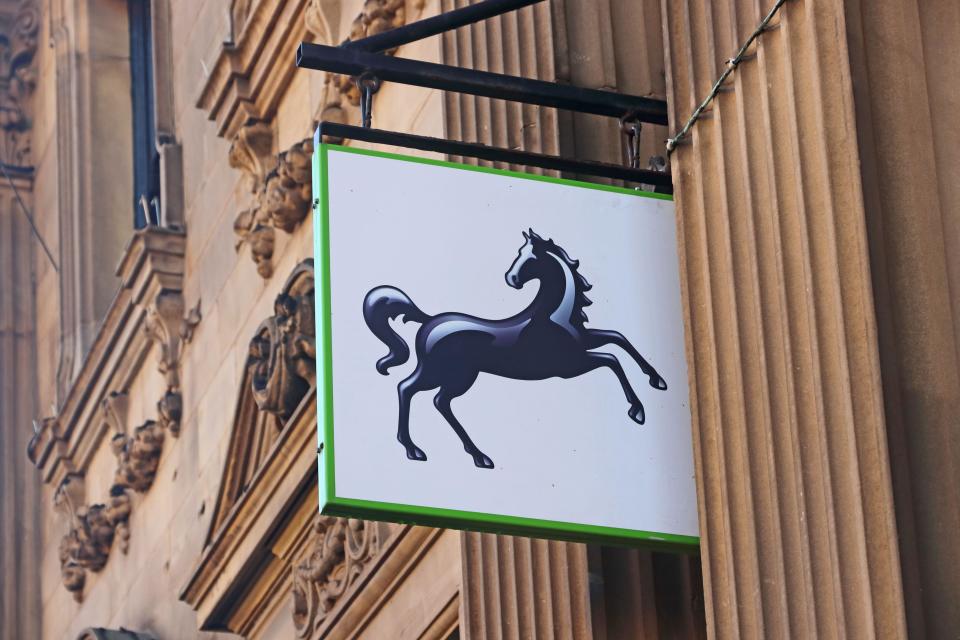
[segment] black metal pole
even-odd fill
[[[461,156],[522,166],[529,166],[575,174],[627,181],[638,184],[656,185],[658,192],[672,193],[671,173],[634,168],[613,164],[569,159],[537,153],[510,150],[474,143],[470,143],[362,127],[331,122],[321,122],[317,127],[315,143],[323,142],[323,136],[429,151],[452,156]]]
[[[485,0],[485,1],[441,14],[359,40],[345,42],[341,47],[371,52],[382,52],[416,41],[525,7],[544,0]]]
[[[369,73],[381,80],[532,104],[612,117],[625,117],[655,124],[667,125],[666,101],[608,91],[563,85],[550,82],[400,58],[358,50],[302,42],[298,48],[296,62],[298,67],[356,76]]]

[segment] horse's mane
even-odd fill
[[[578,272],[579,261],[571,258],[564,249],[555,243],[552,239],[541,241],[545,244],[547,251],[555,255],[569,267],[573,275],[576,294],[574,303],[575,308],[570,321],[581,326],[588,320],[584,307],[591,305],[592,301],[584,294],[593,287],[582,274]]]

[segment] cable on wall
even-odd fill
[[[52,254],[48,246],[37,228],[32,215],[21,197],[20,193],[8,172],[5,163],[0,162],[0,169],[4,175],[9,185],[13,191],[21,211],[26,218],[30,226],[32,232],[42,247],[48,258],[55,272],[59,273],[59,267]]]
[[[693,125],[718,94],[722,86],[737,67],[744,59],[749,48],[760,35],[769,28],[770,22],[787,0],[778,0],[738,50],[735,56],[727,60],[726,67],[714,84],[706,98],[700,103],[676,135],[666,141],[666,148],[668,153],[672,153],[675,148],[688,134]]]

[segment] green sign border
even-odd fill
[[[479,172],[671,201],[673,196],[641,191],[620,187],[491,168],[324,143],[315,140],[312,173],[313,194],[318,194],[314,202],[314,237],[316,297],[316,332],[319,349],[317,373],[318,433],[318,457],[320,508],[322,514],[415,524],[584,542],[596,542],[695,553],[699,550],[699,537],[627,529],[413,505],[362,500],[337,496],[335,491],[333,405],[329,213],[327,158],[330,150],[455,169]]]

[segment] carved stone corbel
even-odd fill
[[[184,316],[184,300],[181,291],[164,289],[159,292],[147,310],[144,328],[146,335],[160,347],[159,371],[164,377],[166,385],[166,393],[158,402],[157,408],[161,426],[176,438],[179,434],[182,411],[182,398],[180,390],[179,369],[181,357],[181,349],[185,336],[192,336],[193,328],[199,320],[199,306]]]
[[[228,160],[230,166],[242,171],[246,179],[251,193],[255,193],[261,186],[267,174],[272,168],[274,161],[272,153],[273,143],[273,132],[269,125],[261,121],[253,121],[240,128],[230,145]]]
[[[62,580],[66,589],[72,593],[77,601],[81,601],[86,571],[100,571],[106,564],[115,533],[116,523],[112,521],[106,505],[96,504],[89,506],[81,504],[84,492],[82,475],[68,474],[60,484],[54,496],[54,506],[69,516],[70,527],[60,543],[58,551],[61,567]]]
[[[147,309],[147,314],[144,325],[147,336],[160,347],[159,371],[163,375],[168,388],[179,388],[180,334],[179,330],[184,314],[184,302],[182,294],[179,290],[170,290],[164,289],[159,292]]]
[[[313,540],[305,557],[292,568],[293,619],[298,638],[311,638],[341,598],[363,573],[366,568],[380,552],[382,542],[378,525],[364,520],[339,518],[317,514],[312,527]]]
[[[239,169],[243,172],[250,191],[254,196],[254,201],[251,207],[240,212],[234,222],[234,230],[238,237],[235,247],[238,251],[245,243],[249,245],[252,258],[257,266],[258,273],[264,278],[269,278],[273,274],[272,261],[275,233],[262,206],[264,188],[267,177],[276,167],[276,157],[272,154],[273,142],[273,132],[267,124],[261,121],[253,121],[239,129],[231,144],[229,155],[229,166]]]
[[[250,343],[247,363],[254,399],[259,409],[286,419],[292,414],[308,391],[315,383],[316,349],[315,344],[313,260],[303,262],[294,270],[276,299],[274,307],[275,315],[262,322]]]

